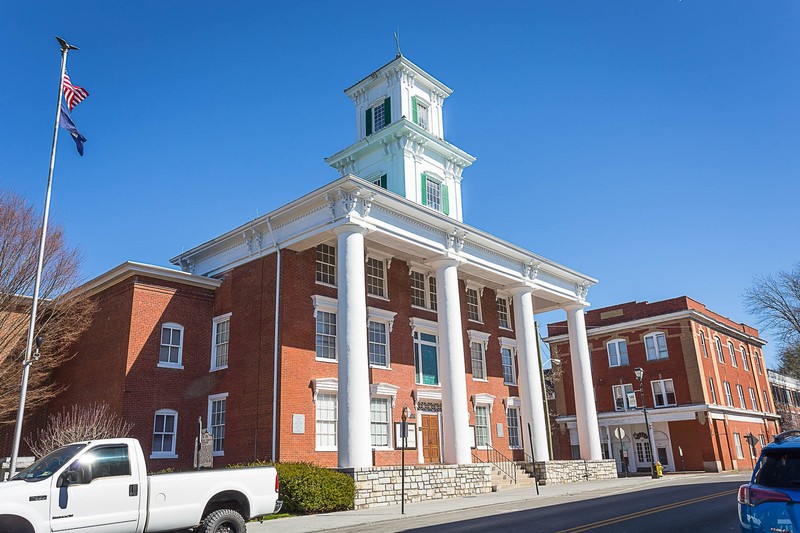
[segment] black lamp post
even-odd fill
[[[655,450],[653,446],[653,442],[650,425],[648,420],[647,411],[643,386],[643,376],[644,372],[641,367],[636,367],[634,371],[636,378],[639,382],[640,386],[640,392],[642,400],[642,405],[648,437],[648,443],[650,448],[651,458],[651,477],[654,479],[658,478],[656,470],[654,456]]]

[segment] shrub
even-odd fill
[[[340,472],[308,463],[279,463],[273,464],[258,461],[253,463],[232,465],[229,467],[236,468],[254,466],[273,466],[277,469],[280,482],[280,494],[283,501],[283,511],[295,514],[307,514],[322,513],[352,509],[354,504],[355,488],[354,480],[349,476]]]

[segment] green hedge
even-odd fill
[[[317,466],[311,463],[279,463],[273,464],[261,461],[245,464],[230,465],[231,468],[236,468],[254,466],[273,466],[277,469],[280,482],[280,495],[283,502],[283,511],[294,514],[311,514],[347,510],[352,509],[354,505],[355,487],[353,478],[340,472]]]

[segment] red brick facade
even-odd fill
[[[645,427],[640,409],[620,409],[614,396],[613,386],[631,385],[636,397],[637,406],[641,406],[641,396],[633,368],[640,367],[644,370],[643,386],[651,423],[662,440],[661,456],[667,458],[669,470],[727,470],[751,466],[745,435],[751,433],[767,442],[777,433],[778,427],[761,350],[763,344],[755,328],[734,322],[706,308],[687,296],[653,303],[632,302],[589,311],[585,314],[592,364],[592,375],[604,453],[619,447],[613,432],[616,427],[628,427],[642,436]],[[562,417],[558,433],[563,458],[570,458],[570,436],[564,421],[575,413],[569,344],[563,336],[566,331],[566,322],[547,325],[552,354],[562,360],[563,378],[557,385],[557,412]],[[670,380],[674,389],[674,404],[655,407],[655,395],[651,383],[655,380]],[[658,359],[648,358],[644,336],[663,332],[667,356]],[[628,364],[614,365],[610,363],[608,342],[620,339],[627,345]],[[738,434],[743,453],[739,454],[734,434]],[[722,348],[721,360],[716,348],[716,337]],[[730,355],[729,342],[733,343],[734,359]],[[726,394],[726,382],[730,388],[730,401]],[[741,387],[744,401],[740,398],[737,385]],[[630,442],[631,453],[636,442]]]

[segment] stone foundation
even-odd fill
[[[407,466],[405,470],[405,494],[407,503],[454,497],[475,495],[491,491],[491,466],[487,464],[468,464],[466,465],[429,465]],[[397,466],[344,469],[339,470],[354,478],[356,490],[354,508],[360,509],[401,503],[401,468]]]
[[[601,460],[587,461],[579,460],[538,462],[534,463],[534,470],[540,485],[548,485],[572,483],[595,480],[614,479],[618,477],[615,459]]]

